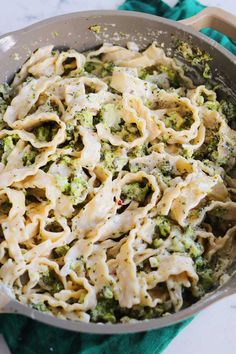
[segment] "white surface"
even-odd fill
[[[190,325],[185,328],[171,343],[163,354],[236,354],[236,294],[221,301],[204,311],[195,318]],[[60,14],[82,10],[101,9],[109,9],[116,8],[123,0],[48,0],[44,3],[45,0],[11,0],[9,1],[4,1],[4,5],[0,13],[0,34],[18,29],[43,19]],[[202,0],[203,4],[221,7],[231,12],[236,14],[236,0]],[[2,344],[0,340],[0,354],[7,354]],[[166,0],[167,4],[174,5],[177,1],[175,0]]]

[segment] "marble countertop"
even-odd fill
[[[163,354],[232,354],[236,353],[236,337],[235,333],[236,325],[236,294],[213,305],[198,315],[171,343]],[[33,23],[49,17],[66,13],[85,10],[100,9],[115,9],[123,0],[88,0],[84,1],[80,0],[47,0],[46,6],[42,6],[43,0],[11,0],[5,2],[0,13],[0,35],[29,25]],[[236,0],[201,0],[201,2],[209,6],[216,6],[221,7],[230,12],[236,14]],[[5,354],[9,353],[4,343],[2,338],[0,338],[0,353]],[[165,0],[169,4],[174,6],[177,0]]]

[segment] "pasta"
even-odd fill
[[[192,304],[219,285],[233,258],[233,241],[236,231],[236,181],[233,176],[236,152],[236,132],[231,128],[233,106],[218,100],[215,90],[203,85],[195,86],[175,59],[166,56],[163,50],[154,43],[141,53],[135,43],[128,43],[128,49],[105,44],[98,50],[82,54],[73,49],[60,52],[49,46],[36,50],[16,75],[11,85],[3,84],[0,91],[0,223],[1,227],[0,256],[0,281],[11,290],[17,300],[35,309],[66,319],[110,323],[149,319],[172,313]]]

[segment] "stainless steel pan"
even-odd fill
[[[98,11],[80,12],[61,16],[40,22],[21,30],[0,37],[0,82],[8,80],[34,50],[39,47],[50,44],[60,47],[72,47],[80,51],[88,50],[100,45],[104,42],[112,42],[123,46],[129,41],[137,41],[143,49],[154,40],[160,43],[164,43],[166,48],[170,50],[174,48],[173,37],[187,42],[191,40],[193,46],[197,46],[211,55],[213,59],[211,65],[215,75],[219,75],[224,78],[224,83],[236,93],[236,57],[218,44],[197,31],[204,27],[211,27],[221,31],[236,41],[236,17],[217,8],[209,8],[204,10],[199,14],[187,20],[176,22],[150,15],[135,12],[113,11]],[[164,327],[185,319],[195,314],[218,300],[236,292],[236,273],[220,288],[195,304],[177,313],[161,318],[130,324],[108,324],[104,325],[63,320],[37,311],[23,305],[9,297],[3,286],[0,287],[0,313],[19,313],[48,324],[73,331],[108,334],[117,333],[137,332]],[[90,31],[89,27],[95,24],[101,26],[101,33],[97,34]]]

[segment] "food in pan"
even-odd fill
[[[125,322],[155,318],[177,311],[192,304],[221,283],[230,264],[233,238],[235,234],[236,196],[236,181],[231,173],[235,164],[236,132],[231,128],[235,113],[232,104],[218,98],[214,89],[203,85],[195,86],[178,61],[165,55],[164,51],[154,43],[141,53],[136,43],[128,43],[128,49],[106,44],[99,49],[82,54],[72,49],[60,52],[49,46],[36,50],[17,73],[11,85],[1,85],[0,178],[0,211],[1,236],[0,251],[0,282],[8,287],[17,300],[36,309],[62,318],[96,322]],[[210,69],[206,64],[204,75],[209,77]]]

